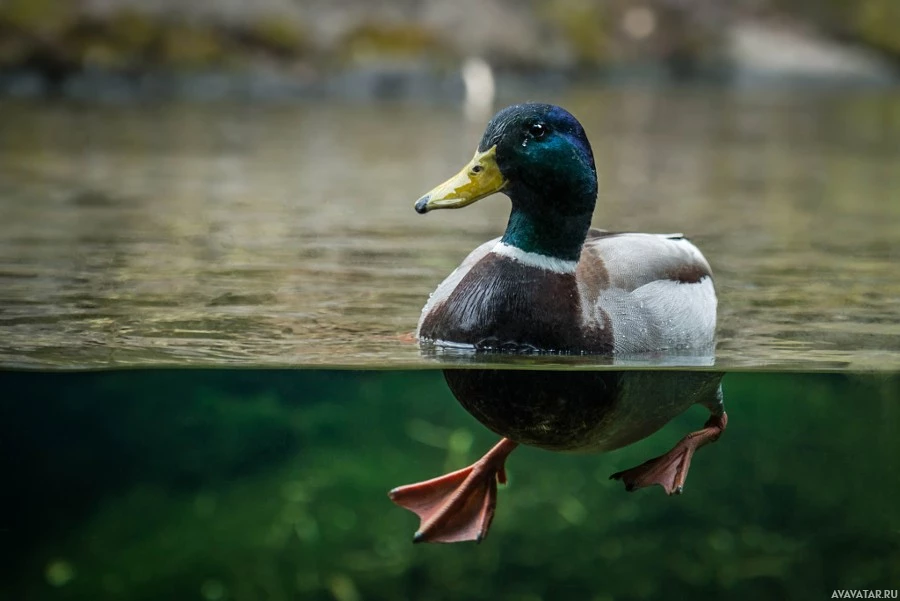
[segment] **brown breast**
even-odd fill
[[[606,354],[613,350],[611,328],[586,327],[582,314],[581,291],[574,274],[562,274],[526,265],[508,257],[489,253],[466,274],[444,302],[437,304],[423,319],[420,334],[421,338],[474,345],[483,349],[526,349]]]

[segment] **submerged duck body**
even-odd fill
[[[497,351],[601,354],[617,357],[646,353],[689,352],[709,356],[714,349],[717,301],[710,266],[698,249],[683,236],[608,232],[590,228],[598,188],[592,150],[581,124],[563,108],[544,104],[521,104],[502,110],[491,120],[472,160],[460,173],[416,201],[417,212],[463,207],[499,191],[509,196],[512,206],[504,236],[479,245],[437,288],[424,307],[415,333],[421,344]],[[475,465],[434,480],[395,489],[390,498],[419,515],[422,522],[415,542],[448,542],[483,539],[493,517],[497,482],[505,482],[504,460],[519,443],[560,451],[604,451],[624,446],[653,433],[692,404],[699,403],[710,409],[711,417],[703,429],[686,437],[669,453],[612,477],[623,479],[629,490],[659,483],[669,494],[680,492],[694,449],[718,438],[727,423],[720,389],[721,374],[706,372],[553,372],[489,370],[444,370],[445,377],[456,398],[476,419],[505,438]]]
[[[624,447],[649,436],[693,405],[700,403],[714,409],[721,406],[721,373],[702,371],[650,371],[634,370],[612,371],[572,371],[452,369],[443,371],[449,387],[462,406],[482,424],[497,434],[518,443],[553,451],[572,452],[605,452]]]

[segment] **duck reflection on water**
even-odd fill
[[[505,108],[491,120],[472,161],[457,175],[416,201],[416,211],[463,207],[498,191],[507,194],[513,207],[505,234],[476,248],[436,290],[423,309],[416,335],[423,349],[461,348],[484,357],[484,352],[587,354],[610,357],[615,366],[646,354],[669,366],[711,364],[715,344],[716,298],[710,266],[697,248],[682,236],[607,232],[589,228],[598,189],[592,150],[582,127],[573,116],[556,105],[526,104]],[[728,421],[722,402],[721,373],[706,371],[545,371],[506,369],[444,369],[445,379],[461,406],[503,439],[475,464],[444,476],[391,490],[390,499],[421,517],[414,542],[481,541],[487,534],[495,511],[497,484],[506,482],[505,461],[519,443],[563,452],[603,452],[626,446],[652,434],[693,404],[703,404],[712,414],[702,429],[687,435],[669,453],[613,475],[630,490],[658,484],[669,494],[681,493],[694,452],[720,436]]]

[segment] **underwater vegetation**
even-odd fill
[[[0,435],[2,569],[0,599],[274,599],[620,599],[726,597],[730,599],[829,598],[835,588],[895,588],[900,579],[900,495],[899,377],[882,375],[729,373],[722,382],[732,424],[721,440],[696,455],[683,496],[668,498],[658,486],[628,494],[609,475],[664,451],[705,417],[702,408],[692,408],[649,439],[605,455],[567,455],[523,447],[511,456],[491,537],[484,544],[413,546],[410,539],[416,517],[393,507],[386,494],[390,486],[469,464],[496,439],[457,404],[438,371],[151,370],[89,373],[0,373]]]

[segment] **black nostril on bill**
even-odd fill
[[[419,199],[415,204],[415,208],[416,212],[420,214],[424,214],[428,211],[427,204],[430,198],[430,195],[426,195]]]

